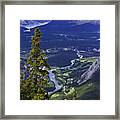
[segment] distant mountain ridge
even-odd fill
[[[21,19],[20,26],[21,27],[23,27],[23,29],[31,29],[31,30],[35,28],[35,27],[39,27],[41,28],[41,32],[42,31],[45,33],[53,33],[53,32],[57,34],[59,33],[63,34],[60,32],[67,33],[76,33],[76,31],[79,31],[80,33],[83,32],[99,32],[100,30],[100,21],[98,20],[80,20],[82,21],[74,20],[29,20],[31,21],[27,20],[23,20],[23,22]]]
[[[50,22],[52,21],[50,20],[42,20],[44,21],[36,20],[20,20],[20,27],[26,28],[27,29],[31,29],[36,27],[45,25],[49,23]]]

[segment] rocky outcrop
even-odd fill
[[[81,76],[80,80],[79,80],[76,82],[80,85],[85,82],[91,79],[95,74],[97,72],[100,70],[100,61],[98,58],[88,69],[88,70],[84,72]]]

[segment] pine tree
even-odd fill
[[[32,47],[28,56],[26,63],[26,69],[28,73],[28,77],[27,80],[25,80],[21,82],[21,99],[33,99],[37,100],[42,99],[40,100],[48,99],[48,94],[45,90],[45,88],[48,83],[48,73],[49,75],[48,71],[50,68],[50,66],[48,65],[46,57],[45,52],[44,53],[40,47],[40,39],[42,35],[42,34],[39,28],[36,28],[34,31],[34,36],[32,38]]]

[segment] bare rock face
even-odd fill
[[[77,82],[79,85],[83,83],[92,78],[94,74],[100,70],[100,60],[98,58],[88,69],[88,70],[84,72],[81,76],[80,80],[77,81]]]

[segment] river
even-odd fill
[[[48,92],[48,94],[52,94],[60,90],[63,87],[63,85],[59,85],[57,80],[56,81],[55,74],[52,72],[53,70],[49,70],[49,79],[50,79],[50,81],[52,81],[54,83],[54,86],[55,86],[55,90],[51,91],[51,92]],[[71,60],[71,65],[68,66],[62,67],[60,69],[66,69],[66,68],[70,68],[75,63],[75,60],[77,60],[77,59]],[[77,51],[77,54],[79,58],[82,58],[83,56],[79,54],[79,51]],[[78,60],[80,60],[78,59]]]
[[[50,92],[48,92],[48,94],[52,94],[56,92],[62,88],[62,85],[59,85],[57,79],[56,81],[55,74],[51,71],[53,70],[49,70],[49,76],[50,82],[51,80],[54,84],[55,88],[56,89]]]

